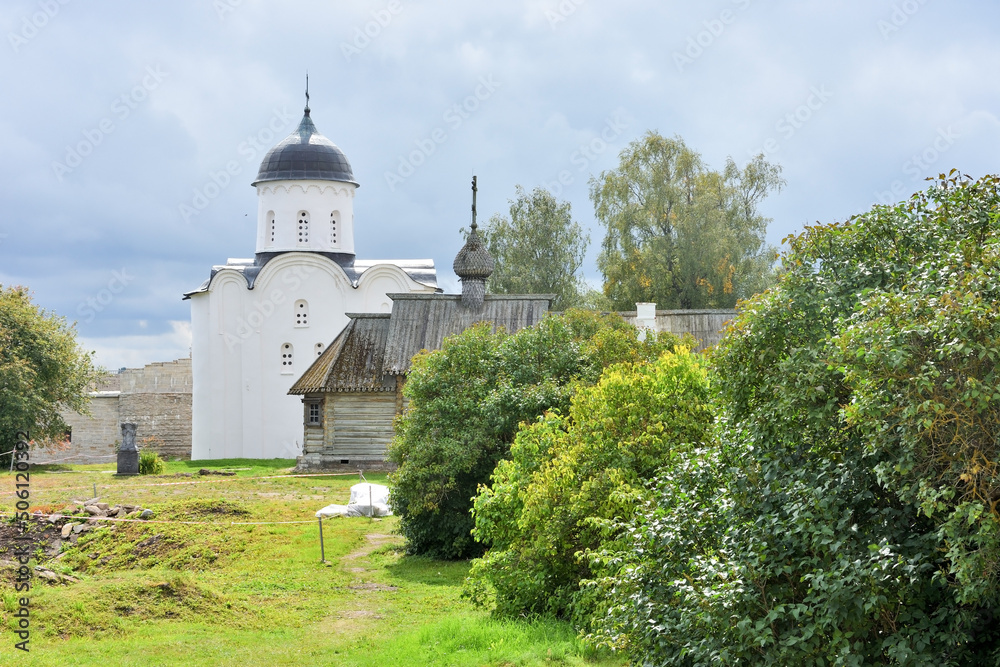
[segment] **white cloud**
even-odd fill
[[[138,335],[95,338],[77,338],[81,349],[94,352],[95,363],[109,369],[141,367],[153,361],[167,361],[190,356],[190,350],[192,338],[190,321],[170,321],[171,331],[162,334],[144,336]]]

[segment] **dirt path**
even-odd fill
[[[338,610],[332,622],[325,624],[325,629],[342,632],[349,628],[357,629],[355,622],[381,619],[383,615],[371,607],[379,601],[371,594],[397,591],[399,587],[368,581],[363,577],[364,572],[375,571],[370,567],[365,567],[365,559],[377,550],[387,545],[404,543],[404,538],[398,535],[372,533],[366,535],[362,545],[354,551],[345,555],[340,559],[346,571],[353,574],[353,582],[346,587],[356,594],[355,600],[357,604],[354,608]]]
[[[343,561],[354,561],[367,556],[383,546],[392,543],[403,544],[403,538],[398,535],[390,535],[384,534],[373,533],[365,535],[365,544],[355,551],[343,556]]]

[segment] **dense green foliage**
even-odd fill
[[[555,294],[552,309],[560,311],[580,304],[585,287],[581,278],[577,274],[582,264],[589,239],[579,224],[573,221],[569,202],[558,202],[551,193],[542,188],[536,188],[529,194],[520,186],[516,186],[516,199],[510,201],[509,216],[493,214],[482,232],[485,244],[496,263],[495,270],[488,280],[487,289],[492,294]]]
[[[647,363],[609,366],[595,386],[581,389],[572,399],[568,415],[551,412],[519,430],[509,458],[498,464],[490,487],[481,487],[474,508],[476,538],[493,545],[483,558],[475,562],[469,575],[473,600],[481,604],[493,604],[502,616],[542,615],[569,616],[584,626],[599,602],[579,583],[594,576],[589,554],[623,545],[620,525],[628,522],[649,497],[646,485],[657,470],[708,440],[712,419],[709,403],[707,374],[698,356],[681,347]]]
[[[740,300],[765,289],[772,279],[776,250],[764,242],[768,220],[759,213],[758,206],[768,193],[783,186],[779,167],[758,156],[741,170],[730,158],[722,172],[707,169],[698,154],[687,147],[679,137],[668,139],[652,131],[632,143],[621,153],[619,167],[591,180],[591,195],[597,218],[607,230],[598,264],[604,276],[604,292],[617,309],[632,309],[636,302],[656,302],[660,308],[731,308]]]
[[[719,449],[699,453],[697,464],[673,469],[659,483],[656,501],[637,523],[631,548],[603,559],[622,564],[618,576],[601,581],[609,606],[594,637],[653,664],[896,665],[982,665],[1000,662],[1000,627],[996,622],[1000,536],[997,419],[1000,409],[996,364],[1000,351],[1000,182],[995,176],[973,181],[952,175],[901,205],[878,207],[845,223],[810,228],[790,242],[785,274],[777,287],[747,303],[715,355],[720,414]]]
[[[87,390],[101,375],[94,366],[90,354],[79,350],[74,329],[61,318],[45,311],[33,303],[27,290],[19,287],[0,288],[0,448],[4,451],[11,449],[18,431],[26,432],[38,442],[62,437],[68,427],[58,413],[62,410],[87,411]]]
[[[569,310],[565,315],[548,317],[536,325],[511,334],[501,330],[493,332],[488,324],[477,325],[446,341],[441,350],[416,356],[404,390],[410,401],[409,409],[397,423],[397,432],[386,456],[399,467],[390,477],[391,502],[411,551],[440,558],[461,558],[480,554],[483,548],[470,536],[473,525],[470,510],[479,485],[487,483],[498,461],[507,456],[520,422],[533,422],[548,409],[568,410],[570,398],[579,386],[596,383],[606,365],[652,359],[676,344],[676,337],[650,335],[640,342],[636,329],[615,315],[601,316],[591,312]]]

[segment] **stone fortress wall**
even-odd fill
[[[191,396],[192,378],[190,357],[169,362],[156,362],[138,369],[125,369],[111,376],[90,394],[90,416],[69,412],[62,415],[71,429],[69,442],[63,445],[50,445],[32,450],[31,461],[37,463],[55,462],[76,463],[106,463],[115,461],[116,448],[121,439],[120,422],[133,422],[137,424],[137,443],[143,448],[142,439],[153,436],[162,440],[162,445],[153,448],[165,457],[189,459],[191,451]]]
[[[139,369],[127,369],[120,374],[121,382],[119,401],[119,422],[132,422],[137,424],[136,441],[142,449],[142,439],[152,436],[160,438],[164,443],[156,448],[162,457],[189,459],[191,452],[192,397],[192,382],[191,359],[186,358],[168,362],[156,362]]]

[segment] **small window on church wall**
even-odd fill
[[[281,353],[281,369],[282,373],[291,373],[293,370],[293,346],[289,343],[282,344]]]
[[[308,423],[311,425],[316,425],[320,424],[320,407],[319,403],[310,403],[308,406]]]
[[[308,244],[309,240],[309,215],[307,211],[299,211],[298,216],[297,230],[298,232],[298,243],[301,245]]]
[[[276,235],[276,230],[275,215],[273,211],[269,211],[267,216],[270,238],[270,242],[272,245],[275,243]]]
[[[330,246],[336,246],[338,242],[337,238],[338,230],[338,214],[336,211],[330,214]]]
[[[304,300],[299,300],[294,303],[295,323],[295,327],[308,327],[308,303]]]
[[[316,343],[315,346],[316,355],[317,357],[321,355],[324,351],[324,347],[323,343]]]

